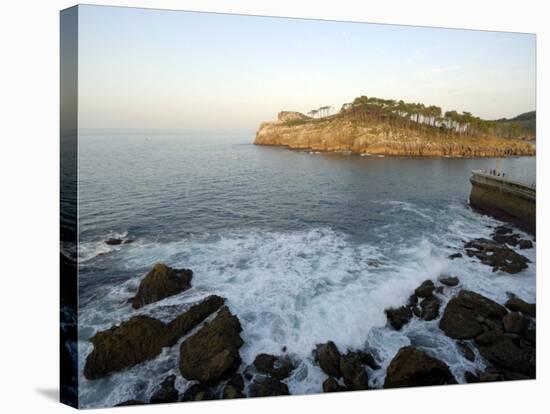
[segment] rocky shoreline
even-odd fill
[[[412,130],[397,126],[390,126],[373,122],[362,125],[337,115],[320,119],[314,119],[297,112],[284,111],[279,113],[277,122],[263,122],[259,127],[254,140],[254,145],[281,146],[297,150],[309,150],[317,152],[349,152],[365,155],[382,156],[449,157],[490,157],[533,156],[536,152],[535,146],[528,142],[516,139],[510,139],[493,136],[464,136],[442,137],[428,130]]]
[[[177,372],[190,383],[183,393],[176,388],[176,374],[166,375],[146,400],[122,400],[116,406],[137,404],[286,395],[291,394],[286,381],[302,362],[284,346],[277,355],[259,353],[250,365],[243,364],[239,350],[244,344],[241,323],[226,305],[223,297],[212,295],[194,304],[167,323],[143,314],[138,314],[116,326],[94,334],[90,339],[93,349],[86,359],[83,374],[86,379],[93,381],[155,359],[164,349],[178,346],[178,361]],[[463,356],[471,362],[481,357],[486,369],[478,371],[466,371],[463,378],[456,378],[447,364],[425,350],[411,345],[400,347],[387,366],[382,388],[389,388],[530,379],[536,378],[536,305],[525,301],[510,291],[507,302],[501,304],[463,287],[458,277],[442,274],[435,280],[425,280],[412,292],[408,301],[400,307],[386,309],[387,324],[391,329],[400,330],[416,318],[421,324],[435,321],[443,334],[452,339]],[[371,349],[338,349],[334,342],[329,341],[312,348],[310,359],[327,375],[319,392],[369,390],[369,373],[383,368],[377,352]],[[491,238],[466,241],[462,250],[448,257],[452,260],[476,260],[498,272],[517,274],[530,265],[530,261],[512,248],[529,249],[533,247],[532,241],[522,238],[509,227],[496,227]],[[158,262],[142,280],[135,297],[128,299],[128,306],[138,309],[185,291],[191,287],[193,272],[188,269],[175,269]]]

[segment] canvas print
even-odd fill
[[[64,403],[83,408],[309,394],[532,379],[536,378],[536,36],[532,34],[85,5],[61,11],[61,398]]]

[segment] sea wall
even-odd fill
[[[472,184],[472,188],[470,196],[470,205],[474,208],[504,220],[513,222],[532,234],[536,234],[536,189],[529,186],[512,180],[506,179],[481,172],[474,172],[470,180]]]
[[[285,146],[291,149],[322,151],[347,151],[377,155],[402,156],[467,157],[498,157],[535,155],[535,146],[529,142],[495,137],[477,137],[453,135],[446,137],[431,130],[410,129],[379,123],[359,123],[337,116],[328,117],[320,119],[313,119],[299,113],[281,112],[278,121],[261,123],[253,143],[261,145]]]

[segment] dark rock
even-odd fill
[[[429,280],[425,280],[418,288],[416,288],[414,292],[417,297],[424,298],[432,296],[433,292],[435,288],[433,281]]]
[[[340,361],[341,355],[335,344],[331,341],[324,344],[318,344],[314,352],[314,358],[320,367],[327,375],[336,377],[337,378],[341,377],[340,365]]]
[[[517,234],[505,235],[499,235],[497,234],[492,237],[495,242],[503,244],[508,244],[512,246],[517,246],[519,241],[519,237]]]
[[[157,319],[142,315],[135,316],[119,325],[95,334],[90,340],[95,347],[87,358],[84,370],[85,377],[89,379],[96,379],[117,371],[125,369],[155,357],[160,353],[163,347],[174,345],[180,337],[188,332],[223,304],[224,299],[218,296],[212,296],[193,306],[166,325]]]
[[[518,242],[519,249],[528,249],[533,247],[533,243],[531,241],[526,239],[523,239]]]
[[[199,384],[194,384],[185,391],[182,396],[181,401],[184,402],[195,401],[199,401],[212,400],[213,396],[209,392],[203,385]]]
[[[414,294],[411,294],[409,298],[406,306],[401,308],[398,308],[398,310],[402,310],[404,308],[408,308],[415,316],[420,317],[421,311],[418,305],[419,299],[418,301],[418,297]],[[407,312],[405,311],[402,316],[407,317],[405,316]],[[408,321],[404,323],[405,325]]]
[[[456,380],[451,373],[448,366],[443,362],[411,346],[407,346],[400,349],[393,359],[388,367],[384,384],[384,388],[408,387],[413,386],[421,386],[455,384]]]
[[[340,371],[342,375],[344,383],[349,390],[368,390],[368,375],[362,364],[362,359],[360,355],[352,351],[341,357],[340,364]]]
[[[505,304],[506,307],[512,311],[520,312],[531,317],[536,318],[536,304],[531,304],[526,302],[513,294],[509,294],[509,298]]]
[[[406,306],[404,306],[397,308],[389,308],[385,310],[386,315],[389,322],[392,327],[397,330],[400,330],[403,326],[409,322],[412,317],[412,311],[410,307]]]
[[[276,379],[267,377],[255,382],[251,383],[249,389],[251,397],[264,397],[271,396],[290,395],[289,390],[287,385]]]
[[[150,402],[152,404],[177,402],[179,399],[179,394],[174,385],[176,377],[175,375],[170,375],[164,379],[159,388],[151,397]]]
[[[502,270],[508,273],[515,274],[528,267],[529,259],[517,253],[513,250],[506,246],[489,239],[480,238],[470,241],[465,244],[466,252],[469,257],[476,257],[484,264],[491,266],[494,271]]]
[[[448,256],[448,258],[452,260],[456,259],[457,258],[461,258],[464,256],[460,253],[455,253]]]
[[[296,368],[288,356],[277,356],[266,354],[258,354],[253,363],[257,370],[262,373],[267,374],[276,379],[281,380],[287,378],[294,369]]]
[[[503,326],[505,331],[510,333],[514,333],[521,334],[525,332],[527,328],[528,324],[527,320],[521,313],[517,312],[511,312],[504,316],[502,322],[503,320]]]
[[[472,362],[475,360],[475,354],[471,347],[466,343],[462,342],[457,342],[457,345],[461,352],[464,357],[468,360]]]
[[[436,319],[439,315],[439,311],[441,303],[440,299],[435,296],[431,296],[423,299],[420,305],[421,313],[420,317],[424,320],[429,321]]]
[[[228,384],[224,387],[222,397],[224,399],[229,399],[244,398],[245,396],[242,391],[238,388],[230,384]]]
[[[528,328],[525,332],[524,336],[527,341],[534,345],[536,344],[536,330],[533,328]]]
[[[514,231],[510,228],[505,226],[499,226],[497,227],[496,227],[494,232],[493,234],[497,235],[501,235],[512,234],[513,232]]]
[[[475,374],[469,371],[466,371],[464,375],[465,382],[470,383],[479,383],[480,381],[480,377]]]
[[[236,389],[243,390],[244,388],[244,381],[243,377],[239,374],[234,374],[228,382],[228,385],[233,385],[231,386],[238,388]]]
[[[447,286],[453,287],[458,285],[459,283],[460,282],[458,277],[446,276],[441,276],[438,280],[443,284]]]
[[[500,320],[507,312],[506,309],[497,303],[483,296],[471,291],[465,290],[461,290],[458,295],[451,299],[446,306],[444,313],[439,325],[446,335],[455,339],[471,339],[482,333],[484,329],[478,318],[495,318]]]
[[[407,304],[408,307],[413,308],[418,305],[418,297],[414,294],[412,294],[411,296],[410,294]]]
[[[246,380],[251,381],[255,375],[256,373],[256,371],[253,365],[249,365],[244,369],[243,374],[244,378],[246,378]]]
[[[130,400],[129,400],[116,404],[115,407],[130,406],[139,405],[143,405],[144,403],[144,402],[137,400],[132,400],[134,399]]]
[[[167,324],[166,341],[165,340],[166,346],[173,346],[184,335],[192,330],[196,326],[210,315],[220,308],[224,303],[225,299],[216,295],[212,295],[197,304],[193,305],[186,311]]]
[[[500,372],[492,367],[488,367],[485,371],[480,374],[479,379],[480,382],[491,382],[502,381],[504,378]]]
[[[323,383],[323,392],[328,393],[332,392],[336,392],[347,391],[346,387],[340,385],[334,377],[328,377]]]
[[[132,301],[132,306],[136,309],[146,305],[163,299],[170,296],[175,295],[188,289],[192,286],[190,284],[193,273],[190,269],[174,269],[169,267],[162,263],[157,263],[140,283],[137,294]]]
[[[197,380],[206,385],[214,384],[223,379],[231,377],[237,370],[241,362],[239,350],[243,343],[239,333],[243,330],[237,317],[231,314],[228,308],[224,306],[213,321],[204,325],[198,332],[184,341],[180,348],[180,360],[179,367],[183,377],[192,380]]]
[[[496,331],[489,331],[478,336],[475,341],[482,356],[494,365],[505,369],[511,371],[531,376],[535,375],[536,355],[535,348],[524,341],[519,341],[517,335],[504,333]]]
[[[119,325],[95,334],[90,340],[94,346],[93,351],[87,357],[84,369],[84,376],[88,379],[95,379],[103,377],[113,372],[122,370],[151,359],[159,355],[165,342],[165,324],[158,320],[144,315],[135,316]]]
[[[110,245],[119,245],[123,243],[123,239],[117,238],[111,238],[107,240],[106,239],[105,244]]]
[[[373,355],[368,352],[359,350],[354,352],[359,356],[361,363],[370,367],[371,369],[376,370],[380,368],[380,365],[378,365]]]

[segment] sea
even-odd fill
[[[536,300],[535,249],[520,251],[532,261],[527,269],[516,275],[494,272],[474,258],[448,259],[449,255],[461,251],[465,241],[480,237],[489,237],[500,221],[473,211],[468,204],[471,170],[500,168],[508,177],[534,184],[536,178],[535,157],[521,157],[501,159],[374,157],[343,153],[319,153],[253,145],[254,130],[155,130],[80,130],[78,158],[79,309],[78,332],[80,404],[85,408],[112,406],[128,399],[147,400],[166,375],[177,374],[176,386],[182,393],[190,384],[178,371],[179,346],[164,349],[160,357],[102,379],[89,381],[82,375],[85,359],[92,349],[90,336],[141,313],[167,321],[212,293],[225,297],[229,309],[240,319],[244,344],[240,351],[244,369],[260,353],[282,354],[283,346],[298,365],[286,382],[292,394],[320,393],[326,376],[312,360],[314,345],[333,340],[340,350],[368,349],[382,368],[368,371],[371,387],[382,388],[387,366],[399,348],[411,344],[446,362],[459,382],[464,382],[464,372],[485,368],[479,353],[473,363],[463,357],[454,340],[443,335],[437,320],[426,322],[415,318],[399,332],[388,327],[383,309],[403,305],[419,283],[446,273],[460,278],[461,286],[503,303],[509,291],[532,303]],[[192,289],[135,311],[127,301],[134,296],[140,281],[156,262],[193,270]],[[111,247],[104,242],[113,237],[133,242]],[[444,303],[453,295],[448,291]]]

